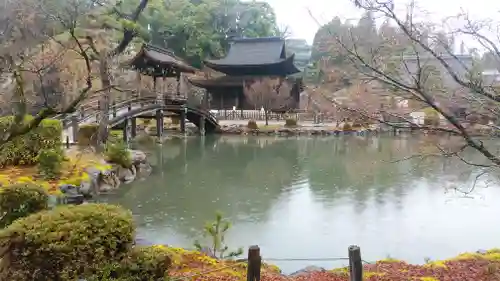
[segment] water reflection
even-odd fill
[[[267,257],[311,257],[344,256],[349,243],[361,245],[364,257],[369,260],[384,258],[388,255],[404,258],[414,262],[422,262],[424,257],[444,258],[462,251],[498,246],[496,238],[500,235],[500,228],[491,214],[500,211],[495,199],[500,195],[499,190],[493,186],[476,190],[473,199],[464,199],[455,192],[444,192],[451,187],[468,190],[478,171],[460,161],[433,157],[423,159],[411,156],[428,150],[429,142],[413,138],[399,139],[354,137],[334,138],[301,138],[297,139],[221,137],[207,139],[176,140],[159,147],[155,146],[143,148],[149,152],[155,168],[153,175],[145,181],[137,182],[108,199],[132,209],[141,235],[154,242],[190,246],[206,220],[212,219],[216,210],[221,210],[230,218],[234,226],[226,240],[234,247],[259,244]],[[308,263],[299,262],[278,264],[286,271],[294,270]],[[465,157],[479,161],[477,154],[467,150]],[[315,264],[330,267],[339,264]],[[404,162],[396,160],[410,158]]]

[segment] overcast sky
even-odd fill
[[[360,14],[359,10],[352,5],[352,0],[265,0],[272,5],[276,12],[279,24],[283,26],[288,26],[292,33],[292,37],[305,39],[311,44],[319,25],[310,17],[308,9],[320,23],[326,23],[335,16],[339,16],[342,19],[347,19],[358,18]],[[466,11],[473,17],[477,19],[494,18],[498,19],[500,15],[500,0],[418,0],[417,4],[420,9],[427,11],[429,17],[437,21],[441,18],[456,15],[462,9]],[[405,0],[395,0],[396,7],[404,7],[409,2]]]

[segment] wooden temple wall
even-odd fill
[[[260,110],[260,106],[249,102],[245,95],[243,87],[228,87],[223,89],[211,90],[210,93],[209,105],[211,109],[218,110],[232,110],[234,106],[239,110]],[[292,100],[289,106],[290,109],[299,109],[300,92],[302,91],[302,86],[301,82],[293,81],[285,81],[286,85],[282,86],[285,91],[289,91]],[[271,89],[267,89],[269,95],[273,94]]]

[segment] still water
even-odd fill
[[[426,153],[434,146],[428,139],[409,138],[405,139],[350,137],[338,138],[260,138],[220,137],[207,139],[173,140],[161,146],[152,145],[139,147],[149,153],[154,170],[150,177],[127,186],[105,200],[120,204],[132,210],[138,226],[138,235],[154,243],[170,244],[191,248],[195,239],[200,238],[200,232],[205,222],[213,219],[215,211],[222,211],[233,224],[226,238],[230,248],[260,245],[263,258],[323,258],[346,257],[349,244],[360,245],[364,260],[372,261],[389,257],[403,259],[415,263],[423,263],[425,258],[440,259],[454,256],[460,252],[499,247],[500,227],[497,216],[500,211],[500,191],[497,178],[493,176],[479,178],[473,193],[466,196],[456,190],[470,190],[478,171],[460,161],[434,157],[423,159],[411,155]],[[312,264],[330,268],[345,265],[345,261],[273,261],[287,273]],[[479,158],[471,150],[466,157]],[[398,161],[406,157],[411,160]]]

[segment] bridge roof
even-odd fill
[[[210,68],[228,75],[258,75],[285,76],[300,72],[294,64],[294,55],[286,57],[285,40],[279,37],[267,37],[265,38],[246,38],[234,39],[227,54],[224,58],[204,61],[205,65]]]
[[[143,44],[140,51],[136,55],[128,64],[145,75],[156,77],[174,77],[183,72],[190,73],[194,73],[197,69],[189,65],[179,57],[176,57],[172,51],[156,46],[148,44]]]

